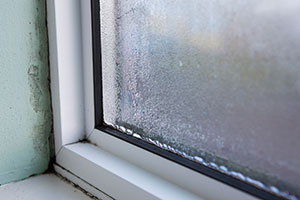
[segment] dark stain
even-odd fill
[[[32,29],[29,33],[29,44],[28,48],[30,49],[28,56],[30,59],[28,65],[27,75],[28,81],[28,85],[30,89],[30,95],[29,100],[30,104],[36,115],[31,137],[36,154],[34,160],[46,159],[50,160],[50,149],[49,140],[51,139],[52,127],[52,117],[50,89],[49,67],[48,54],[48,39],[47,34],[46,11],[46,5],[45,1],[40,1],[36,0],[33,9],[34,19],[28,23],[32,25]]]
[[[61,179],[63,181],[71,185],[78,190],[89,197],[94,200],[100,200],[100,199],[88,192],[82,188],[78,185],[73,183],[73,182],[68,179],[57,173],[54,174]],[[111,198],[113,197],[111,197],[102,191],[99,191],[102,193],[106,195]],[[77,192],[75,189],[74,192]],[[64,170],[66,170],[65,168]]]
[[[39,69],[37,66],[33,65],[31,65],[28,70],[28,80],[31,93],[30,100],[30,102],[32,106],[34,111],[37,112],[39,111],[41,107],[44,107],[40,104],[43,103],[39,100],[41,100],[42,92],[40,85],[39,78]]]
[[[33,129],[33,138],[32,136],[34,148],[36,153],[43,156],[49,156],[49,143],[48,139],[49,135],[47,134],[49,131],[51,127],[51,123],[47,122],[47,120],[45,119],[51,120],[51,116],[45,116],[43,122],[40,124],[35,125]]]

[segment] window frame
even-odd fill
[[[133,137],[129,137],[103,125],[101,105],[95,103],[94,96],[97,102],[102,102],[102,89],[94,90],[94,71],[97,77],[101,77],[101,71],[98,66],[101,65],[101,58],[92,55],[101,53],[101,48],[94,43],[100,44],[100,24],[94,24],[98,21],[92,21],[92,15],[97,18],[97,9],[90,9],[98,6],[99,0],[47,0],[47,13],[52,100],[55,143],[55,168],[56,172],[66,177],[101,199],[202,199],[257,199],[257,197],[265,199],[281,199],[281,198],[207,167],[198,165],[193,170],[173,161],[181,159],[185,162],[191,162],[189,166],[193,166],[193,162],[175,155],[172,160],[169,155],[161,157],[153,145],[145,143],[138,147],[132,143],[141,142]],[[95,83],[100,85],[102,80],[96,78]]]

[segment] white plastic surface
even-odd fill
[[[85,120],[84,103],[83,76],[83,67],[82,69],[83,60],[81,38],[81,23],[80,0],[49,0],[47,3],[47,17],[48,25],[49,47],[50,72],[51,84],[52,105],[53,109],[54,130],[55,136],[55,150],[57,154],[63,145],[76,142],[84,137],[85,129],[84,118]]]
[[[76,188],[61,178],[53,174],[44,174],[46,175],[41,175],[29,178],[25,180],[0,186],[0,199],[7,200],[93,200],[77,188]]]

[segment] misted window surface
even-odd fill
[[[105,123],[118,129],[126,134],[133,135],[162,148],[218,170],[267,190],[292,199],[300,195],[300,42],[300,1],[290,0],[155,0],[148,1],[139,0],[101,0],[102,68],[103,73],[104,113]]]

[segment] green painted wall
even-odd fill
[[[1,0],[0,3],[0,184],[2,184],[22,179],[34,174],[42,173],[47,169],[49,161],[49,144],[48,139],[50,135],[52,124],[52,120],[50,103],[48,63],[46,17],[45,8],[45,0]]]

